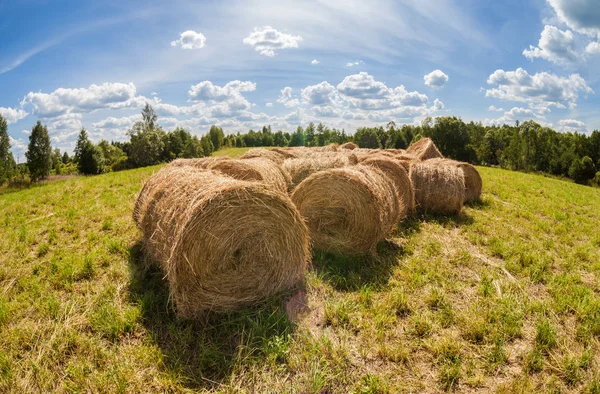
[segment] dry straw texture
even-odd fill
[[[346,142],[339,147],[342,149],[353,150],[358,148],[360,147],[356,144],[352,142]]]
[[[278,152],[261,148],[256,149],[251,149],[246,152],[240,156],[240,159],[261,158],[265,158],[273,161],[278,164],[282,164],[285,159],[285,156]]]
[[[365,159],[361,164],[378,168],[380,170],[387,176],[388,176],[395,186],[399,201],[398,221],[409,215],[415,212],[415,204],[414,191],[407,171],[399,162],[384,156],[375,156]]]
[[[259,181],[283,191],[287,191],[288,185],[290,181],[289,175],[283,170],[281,166],[270,160],[265,158],[252,158],[243,160],[224,160],[215,162],[208,167],[210,169],[239,180],[255,181]]]
[[[259,183],[242,181],[220,175],[212,171],[203,171],[188,167],[165,167],[148,180],[138,198],[136,218],[138,225],[143,231],[148,251],[161,266],[169,283],[171,297],[180,318],[199,318],[209,311],[223,312],[236,309],[243,305],[255,303],[282,290],[295,287],[304,275],[309,257],[308,231],[299,213],[287,195]]]
[[[464,202],[474,202],[479,201],[482,189],[482,180],[480,174],[474,166],[468,163],[447,159],[435,159],[430,161],[438,165],[454,166],[462,170],[464,174],[465,186],[465,193]]]
[[[418,210],[424,213],[443,214],[456,214],[462,209],[465,193],[465,183],[463,170],[453,165],[440,164],[436,161],[428,160],[423,162],[415,162],[411,164],[410,171],[410,178],[414,189],[416,205]]]
[[[307,178],[297,186],[292,195],[292,199],[303,217],[307,220],[312,242],[315,248],[339,253],[358,254],[374,252],[378,242],[382,240],[392,231],[396,224],[394,214],[396,196],[393,184],[381,171],[375,168],[359,165],[359,166],[334,169],[318,172]]]
[[[288,148],[283,148],[275,147],[270,149],[273,151],[281,155],[286,159],[291,158],[295,158],[299,157],[297,155],[292,149]]]
[[[284,171],[288,173],[290,177],[289,189],[292,189],[306,178],[312,174],[324,170],[343,167],[355,164],[357,162],[349,160],[349,157],[344,155],[338,155],[330,156],[323,154],[296,159],[286,159],[283,165]]]
[[[407,149],[407,153],[416,156],[417,159],[422,160],[427,160],[437,158],[443,158],[443,156],[430,138],[422,138],[422,139],[413,144]]]
[[[190,159],[177,159],[171,162],[168,166],[177,167],[181,167],[186,166],[193,167],[201,169],[205,169],[215,162],[225,160],[230,160],[230,158],[225,156],[219,156],[217,157],[209,157]]]

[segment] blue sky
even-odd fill
[[[297,125],[320,121],[351,133],[362,125],[418,123],[426,116],[453,115],[491,125],[532,119],[561,131],[589,132],[600,127],[600,7],[597,0],[488,0],[318,1],[111,1],[95,2],[38,0],[0,1],[0,112],[8,121],[13,153],[22,159],[29,131],[38,119],[48,125],[53,146],[72,152],[79,128],[87,128],[93,140],[126,140],[126,130],[136,121],[145,102],[152,104],[159,114],[159,123],[168,130],[181,126],[200,136],[213,124],[219,124],[228,132],[244,131],[270,123],[275,129],[294,130]]]

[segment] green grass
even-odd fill
[[[142,184],[159,167],[152,167],[91,177],[78,177],[0,196],[0,393],[43,392],[298,392],[345,393],[465,391],[498,392],[600,392],[600,281],[600,190],[550,178],[489,168],[480,168],[484,183],[483,201],[455,218],[426,217],[408,220],[390,239],[379,246],[377,256],[348,258],[316,252],[313,267],[306,277],[307,302],[311,310],[295,322],[289,322],[285,310],[286,296],[274,297],[263,304],[201,322],[178,321],[172,312],[162,274],[148,265],[130,211]]]

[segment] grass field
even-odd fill
[[[0,393],[47,392],[192,392],[196,391],[278,393],[286,392],[317,393],[435,392],[442,391],[518,393],[541,392],[600,392],[600,190],[539,176],[480,167],[484,183],[483,201],[453,218],[428,217],[408,220],[390,240],[380,245],[377,258],[346,258],[317,253],[306,279],[306,301],[310,310],[291,323],[284,307],[290,294],[275,297],[262,305],[197,323],[177,321],[169,305],[167,290],[158,271],[148,264],[130,211],[144,180],[159,168],[152,167],[91,177],[78,177],[0,196]]]

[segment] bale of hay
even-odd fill
[[[271,148],[271,151],[278,153],[284,157],[285,159],[292,158],[297,158],[298,156],[294,151],[289,148],[285,148],[273,147],[275,148]]]
[[[465,190],[464,203],[479,201],[482,189],[482,180],[480,175],[475,167],[469,163],[457,161],[449,159],[434,159],[430,161],[435,164],[444,166],[445,165],[454,166],[462,170],[464,174],[465,184]]]
[[[212,164],[219,161],[228,160],[232,160],[227,156],[220,156],[214,157],[210,156],[212,157],[208,157],[189,159],[177,159],[168,164],[172,167],[181,167],[186,166],[193,167],[201,169],[206,169]]]
[[[335,143],[331,143],[327,145],[320,148],[319,150],[323,152],[338,152],[339,148],[339,145]]]
[[[338,168],[356,164],[356,160],[351,161],[348,156],[337,155],[333,156],[320,155],[303,158],[293,159],[288,159],[284,161],[283,168],[290,178],[290,182],[288,185],[289,190],[291,190],[309,176],[314,173],[325,170],[334,168]]]
[[[160,265],[169,284],[170,296],[179,317],[190,319],[200,318],[210,311],[225,312],[258,302],[280,291],[295,287],[305,274],[310,256],[308,230],[301,216],[287,195],[263,184],[224,177],[212,171],[203,171],[188,167],[165,167],[148,180],[137,200],[143,200],[144,211],[138,213],[138,225],[143,231],[148,252]]]
[[[413,162],[410,167],[410,177],[414,190],[417,210],[424,213],[443,214],[457,214],[462,209],[465,193],[465,183],[463,171],[458,167],[451,165],[444,165],[429,160],[421,162]]]
[[[313,246],[319,249],[338,253],[357,254],[374,252],[376,245],[388,235],[396,225],[394,214],[396,196],[393,184],[385,174],[376,168],[359,165],[357,166],[326,170],[312,174],[297,186],[291,196],[298,209],[307,222]]]
[[[385,156],[374,156],[368,158],[361,163],[363,165],[375,167],[382,171],[385,175],[389,177],[395,187],[399,202],[398,221],[414,213],[415,205],[414,191],[407,171],[400,163]]]
[[[358,148],[360,147],[356,144],[352,142],[346,142],[339,147],[342,149],[353,150]]]
[[[414,143],[407,149],[407,153],[414,155],[417,159],[422,160],[427,160],[437,158],[442,158],[444,157],[437,148],[433,142],[430,138],[422,138],[422,139]]]
[[[280,165],[282,164],[285,159],[283,155],[275,151],[261,148],[251,149],[246,152],[240,156],[240,159],[261,158],[268,159]]]
[[[256,181],[262,182],[282,191],[287,191],[288,185],[291,181],[290,177],[282,167],[271,160],[259,157],[255,158],[240,160],[233,160],[217,161],[211,164],[208,168],[212,170],[239,180]]]

